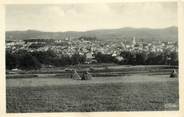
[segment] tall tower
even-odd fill
[[[132,41],[132,45],[135,45],[136,44],[135,37],[133,37]]]

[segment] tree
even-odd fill
[[[138,53],[136,53],[136,64],[139,65],[144,65],[146,61],[147,57],[146,53],[140,52]]]
[[[102,54],[101,52],[97,52],[99,53],[95,54],[95,59],[96,59],[98,63],[111,63],[115,62],[115,57],[111,56],[113,55],[107,54]]]
[[[41,68],[41,64],[40,63],[37,59],[37,58],[33,56],[29,53],[28,53],[21,55],[18,59],[19,62],[18,67],[18,68],[23,69],[37,69]]]
[[[171,52],[170,56],[171,58],[171,65],[178,65],[178,53],[176,52]]]
[[[16,58],[10,51],[6,50],[6,69],[12,69],[16,67]]]
[[[134,53],[128,51],[124,51],[119,54],[124,58],[124,64],[128,64],[135,65],[136,63],[136,57],[135,53]]]
[[[72,65],[84,63],[86,59],[87,58],[83,55],[78,54],[80,53],[76,53],[72,55],[71,58],[71,63]]]

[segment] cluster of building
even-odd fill
[[[55,52],[58,56],[62,55],[67,55],[71,56],[76,53],[78,53],[81,55],[86,55],[87,58],[92,58],[95,53],[101,52],[102,54],[106,54],[118,57],[122,51],[139,52],[162,52],[167,51],[174,52],[178,52],[178,46],[177,42],[169,42],[155,41],[151,42],[137,41],[136,43],[136,39],[134,36],[131,41],[109,41],[91,40],[87,40],[82,38],[78,39],[66,38],[63,40],[46,40],[42,39],[41,41],[36,39],[29,40],[9,41],[6,42],[6,49],[10,50],[13,53],[20,50],[25,50],[29,52],[42,51],[46,51],[51,50]]]

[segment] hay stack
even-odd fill
[[[72,79],[79,80],[81,80],[81,78],[79,74],[78,74],[76,70],[74,70],[72,75]]]
[[[92,79],[92,75],[87,71],[85,72],[84,72],[81,80],[88,80]]]
[[[175,69],[171,72],[170,77],[170,78],[174,78],[177,77],[177,73]]]

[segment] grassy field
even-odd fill
[[[10,87],[11,83],[9,84],[7,80],[6,96],[7,102],[7,112],[80,112],[103,111],[152,111],[177,110],[179,109],[178,104],[179,95],[178,92],[178,80],[171,80],[169,77],[167,81],[166,77],[165,80],[161,80],[157,82],[151,80],[147,82],[141,82],[146,80],[144,79],[141,80],[137,79],[137,81],[131,80],[135,82],[124,82],[125,79],[119,79],[123,82],[105,83],[83,83],[67,85],[55,85],[31,86],[23,87],[25,86],[20,86]],[[86,81],[89,82],[94,82],[92,81]]]

